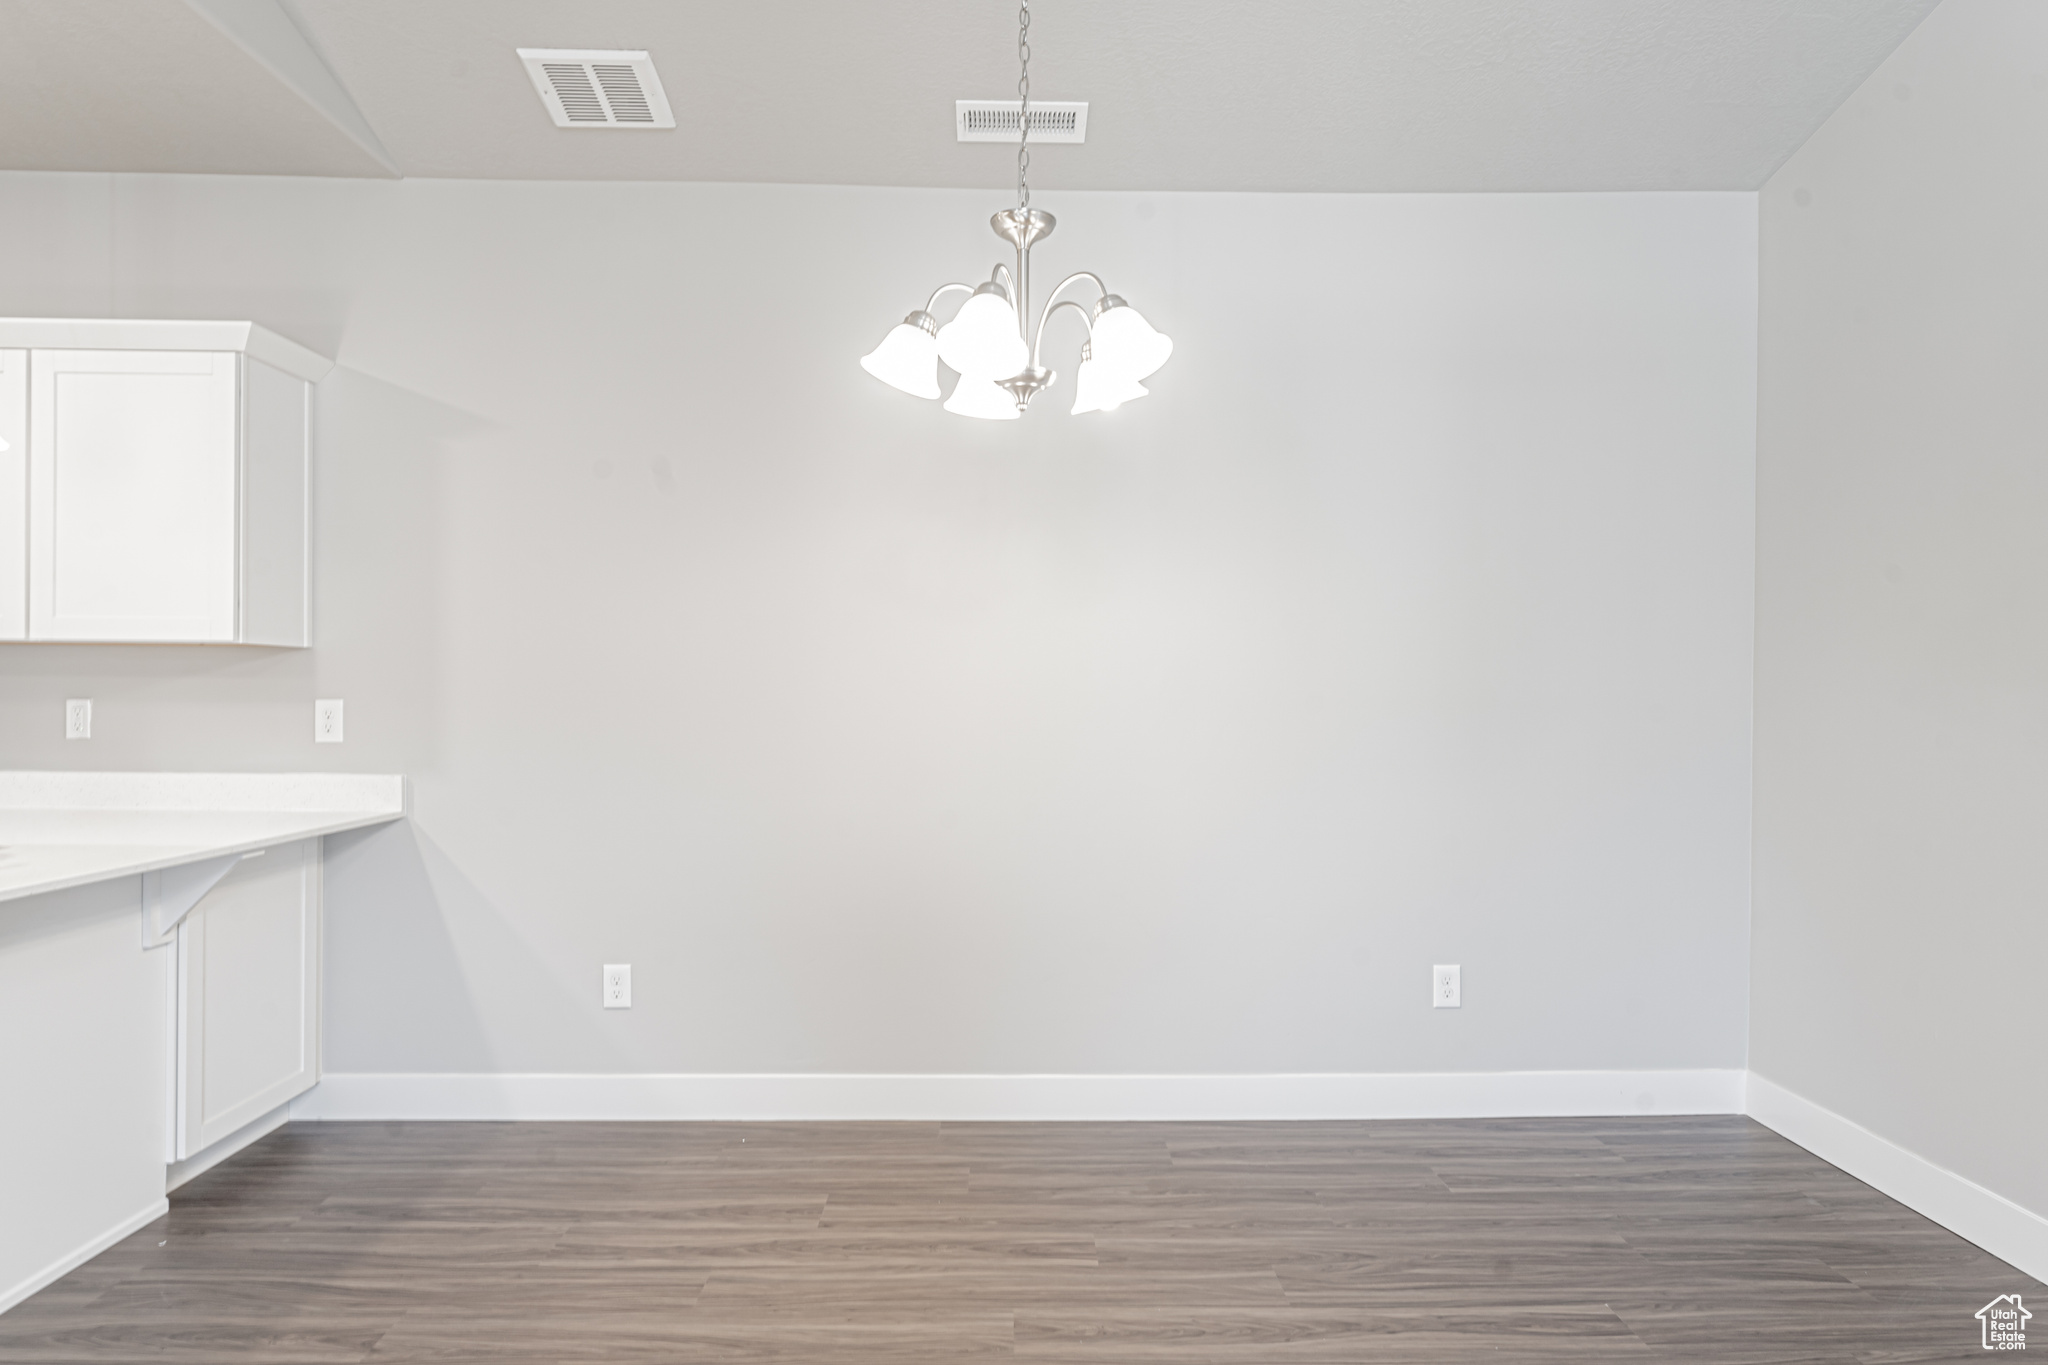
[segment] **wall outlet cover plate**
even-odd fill
[[[1432,1005],[1436,1008],[1461,1008],[1461,970],[1459,965],[1435,965],[1432,970]]]
[[[629,964],[607,964],[603,967],[602,984],[602,1006],[607,1009],[623,1009],[631,1007],[631,968]]]

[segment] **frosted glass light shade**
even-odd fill
[[[1149,392],[1139,381],[1112,372],[1092,358],[1084,358],[1076,376],[1076,400],[1071,412],[1073,416],[1095,411],[1112,412],[1123,403],[1147,396]]]
[[[943,407],[946,411],[965,416],[991,420],[1015,420],[1020,416],[1014,395],[996,384],[992,379],[963,374]]]
[[[936,399],[940,396],[937,374],[938,348],[934,335],[907,319],[892,328],[877,347],[860,360],[862,369],[895,388],[919,398]]]
[[[984,286],[969,298],[953,319],[937,332],[938,357],[961,375],[988,380],[1009,377],[1027,367],[1029,352],[1018,330],[1016,312],[1003,293]]]
[[[1172,353],[1172,340],[1156,331],[1134,308],[1119,303],[1103,310],[1093,324],[1091,344],[1095,361],[1105,366],[1107,371],[1135,381],[1144,379],[1158,370]]]

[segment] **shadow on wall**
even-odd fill
[[[572,1070],[557,1059],[500,1056],[490,1039],[545,1039],[554,1058],[607,1056],[609,1071],[630,1069],[613,1033],[598,1029],[596,983],[577,994],[497,906],[413,820],[328,837],[325,871],[324,1067],[334,1073]],[[471,975],[488,977],[490,991],[472,990]]]
[[[339,367],[317,391],[314,412],[314,654],[323,694],[349,697],[358,715],[376,714],[379,765],[414,773],[433,766],[442,729],[440,704],[448,631],[446,552],[451,451],[495,427],[487,420],[396,385]]]

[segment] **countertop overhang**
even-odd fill
[[[402,774],[113,773],[0,771],[0,902],[390,822],[408,814],[407,785]]]

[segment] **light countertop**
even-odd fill
[[[400,775],[290,774],[51,773],[0,771],[0,902],[391,821],[406,815],[406,783]]]

